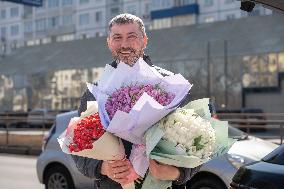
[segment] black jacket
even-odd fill
[[[84,175],[91,178],[94,178],[96,187],[102,189],[121,189],[121,185],[117,183],[105,176],[100,174],[100,173],[102,162],[101,160],[91,159],[78,156],[72,155],[74,161],[79,171]],[[183,168],[179,168],[181,175],[180,173],[180,178],[176,181],[173,182],[174,185],[181,185],[186,183],[193,175],[195,173],[199,170],[199,166],[198,168],[191,169]],[[79,115],[86,110],[87,106],[87,101],[93,101],[96,99],[95,98],[87,89],[81,98],[81,103],[78,111]],[[143,58],[145,62],[154,67],[163,75],[168,75],[166,70],[163,69],[155,66],[152,64],[150,58],[147,56],[145,54]],[[125,149],[126,156],[129,157],[131,151],[132,145],[130,142],[123,140],[122,139]],[[115,68],[117,67],[117,63],[115,61],[110,64]],[[183,101],[185,102],[181,104],[184,104],[189,101],[188,97]]]

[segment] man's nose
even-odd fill
[[[126,39],[128,38],[126,38],[122,40],[121,43],[121,48],[129,48],[130,46],[130,44],[128,40]]]

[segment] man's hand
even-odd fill
[[[179,178],[180,174],[179,169],[173,166],[158,163],[154,160],[152,160],[150,159],[149,171],[151,172],[152,176],[156,178],[156,179],[163,180],[177,180]]]
[[[111,179],[123,185],[127,183],[127,177],[130,173],[131,168],[132,166],[129,160],[119,160],[115,161],[103,161],[101,169],[101,174],[104,175],[108,176]]]

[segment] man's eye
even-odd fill
[[[120,40],[122,38],[120,37],[115,37],[112,39],[116,40]]]
[[[134,35],[133,35],[132,35],[127,38],[134,39],[138,37]]]

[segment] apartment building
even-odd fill
[[[228,20],[235,19],[252,15],[263,15],[272,14],[271,10],[266,9],[258,5],[252,13],[247,13],[240,10],[240,2],[235,0],[43,0],[43,7],[33,7],[4,1],[0,1],[0,56],[9,53],[15,48],[22,46],[27,46],[44,44],[52,42],[57,42],[101,36],[106,36],[108,29],[108,23],[112,17],[120,13],[127,12],[141,17],[145,23],[146,29],[152,30],[180,26]]]

